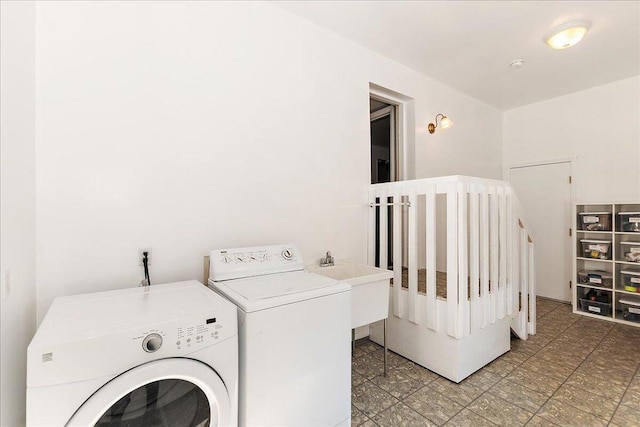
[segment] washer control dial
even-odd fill
[[[163,341],[163,337],[156,333],[151,333],[144,338],[142,345],[144,351],[148,353],[153,353],[161,348]]]
[[[293,254],[291,250],[289,249],[284,249],[282,252],[282,254],[283,258],[287,260],[291,260],[293,258]]]

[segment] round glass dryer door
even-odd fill
[[[228,392],[219,376],[207,365],[191,359],[164,359],[145,364],[124,373],[110,381],[92,395],[76,412],[66,425],[71,426],[86,426],[109,427],[122,426],[134,427],[141,426],[204,427],[228,424],[230,405]]]

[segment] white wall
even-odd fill
[[[572,158],[574,181],[572,198],[579,202],[636,201],[640,199],[640,76],[605,85],[507,111],[504,115],[504,162],[506,167],[518,164]]]
[[[31,2],[9,2],[1,1],[0,6],[0,170],[0,275],[4,290],[0,303],[0,425],[4,427],[23,425],[25,421],[26,348],[35,330],[36,319],[35,308],[35,92],[35,4]]]
[[[268,3],[169,2],[101,3],[43,2],[38,4],[37,71],[37,281],[38,313],[41,319],[54,296],[137,285],[143,274],[137,263],[137,248],[152,247],[151,279],[155,283],[202,277],[202,257],[212,248],[285,242],[296,242],[308,262],[331,250],[336,257],[366,261],[366,196],[369,180],[369,85],[370,81],[415,99],[417,177],[456,173],[500,177],[501,117],[500,112]],[[427,135],[426,124],[444,110],[457,124],[452,130],[434,135]]]

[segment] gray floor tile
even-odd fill
[[[569,386],[591,391],[593,393],[606,398],[619,402],[626,391],[626,386],[620,385],[619,382],[605,380],[581,371],[576,371],[569,377],[565,383]]]
[[[388,363],[388,367],[396,367],[408,362],[407,359],[391,351],[388,351],[387,361]],[[384,350],[385,349],[381,348],[370,353],[372,355],[382,362],[384,361]]]
[[[598,360],[611,365],[616,365],[620,366],[622,365],[637,366],[638,362],[637,356],[632,352],[626,351],[622,352],[618,349],[614,347],[609,347],[601,345],[592,352],[589,356],[589,358]]]
[[[439,378],[429,384],[428,387],[433,390],[454,401],[463,405],[467,405],[470,403],[483,393],[483,390],[466,382],[466,380],[458,384],[450,381],[444,378]]]
[[[534,414],[502,399],[490,393],[485,393],[468,406],[468,409],[498,425],[503,426],[524,426]]]
[[[360,385],[366,381],[366,378],[353,369],[352,368],[351,377],[351,385],[352,389]]]
[[[520,366],[523,368],[547,376],[551,377],[561,382],[567,379],[573,372],[575,368],[562,365],[558,363],[538,358],[531,358]]]
[[[634,376],[635,372],[635,368],[631,368],[626,365],[618,365],[609,363],[603,364],[599,361],[595,361],[587,359],[578,367],[577,371],[584,372],[601,379],[609,379],[614,380],[621,385],[626,387],[630,382]]]
[[[506,377],[510,373],[517,368],[518,365],[510,362],[502,358],[498,358],[483,368],[485,370],[496,374],[502,377]]]
[[[640,411],[637,406],[620,405],[614,415],[611,422],[621,426],[640,426]]]
[[[352,405],[354,406],[366,416],[370,418],[376,415],[391,406],[399,402],[399,400],[386,392],[371,382],[368,381],[352,390]]]
[[[530,389],[518,383],[505,379],[497,384],[489,390],[489,393],[496,395],[501,398],[524,409],[534,413],[538,411],[544,404],[548,400],[548,396]]]
[[[417,364],[410,361],[406,363],[399,366],[394,369],[405,374],[410,377],[421,382],[424,386],[425,385],[438,378],[440,378],[440,376]]]
[[[454,417],[445,424],[445,426],[458,427],[492,427],[496,425],[490,421],[484,418],[465,408]]]
[[[430,420],[432,422],[438,425],[442,425],[452,418],[463,409],[463,406],[451,400],[431,389],[427,386],[406,398],[404,402],[413,409]]]
[[[550,396],[559,388],[562,382],[553,378],[542,375],[542,374],[519,367],[506,378],[524,386],[532,390],[536,391],[545,395]]]
[[[521,364],[533,355],[525,352],[520,352],[509,351],[498,358],[498,359],[513,364],[517,366]]]
[[[622,399],[621,404],[635,407],[637,409],[640,404],[640,376],[636,376],[631,382],[627,389],[625,394]]]
[[[356,341],[356,350],[360,350],[364,353],[368,353],[379,349],[383,347],[379,345],[372,341],[367,338],[363,338]]]
[[[586,359],[595,349],[588,347],[578,347],[569,345],[565,343],[556,341],[552,341],[551,343],[546,346],[547,349],[558,352],[560,354],[565,354],[574,356],[579,357],[582,359]]]
[[[526,427],[550,427],[557,426],[557,424],[555,424],[537,415],[533,416],[526,425]]]
[[[372,378],[382,373],[384,369],[382,361],[375,357],[370,353],[369,353],[357,358],[352,361],[352,369],[364,377],[368,379]]]
[[[484,391],[488,390],[497,383],[503,378],[500,374],[494,373],[483,368],[465,379],[460,384],[465,384],[472,385]]]
[[[568,368],[575,369],[584,362],[584,358],[572,355],[570,352],[559,352],[546,348],[545,348],[536,354],[536,358],[542,360],[560,365]]]
[[[369,419],[360,411],[354,406],[352,404],[351,413],[351,427],[355,427],[359,426]]]
[[[537,415],[550,421],[562,426],[578,426],[582,427],[591,426],[607,426],[608,421],[578,409],[570,405],[552,398],[541,408]]]
[[[618,406],[618,402],[610,399],[604,399],[600,396],[578,387],[565,384],[553,395],[554,399],[572,406],[585,412],[587,412],[606,420],[610,420]]]
[[[437,426],[437,425],[418,413],[408,406],[402,403],[399,403],[387,409],[373,418],[373,421],[380,426],[417,427]]]
[[[386,377],[382,374],[373,378],[371,381],[393,396],[401,399],[413,393],[423,387],[423,383],[410,377],[401,371],[395,368],[388,370],[388,374]]]

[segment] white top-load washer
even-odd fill
[[[244,426],[329,426],[350,425],[351,367],[350,338],[350,286],[332,279],[304,271],[302,257],[293,245],[281,245],[211,251],[209,285],[238,306],[240,364],[239,379],[239,425]]]
[[[238,375],[237,308],[195,280],[175,283],[56,298],[28,348],[27,365],[27,426],[154,426],[237,426],[237,387]]]

